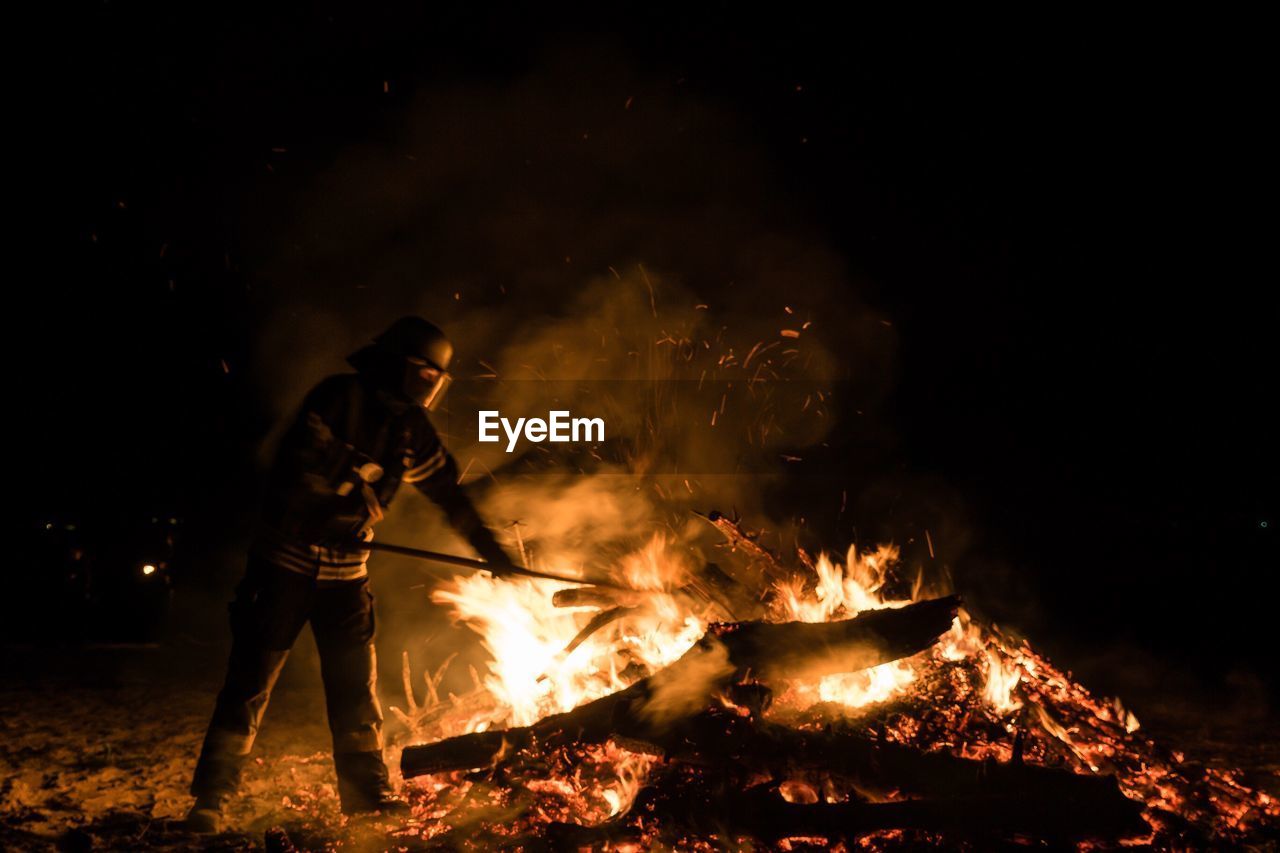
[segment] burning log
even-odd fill
[[[749,670],[755,678],[767,683],[780,679],[801,679],[864,669],[912,655],[930,646],[949,629],[960,607],[959,596],[948,596],[894,608],[866,611],[849,620],[813,623],[792,622],[786,623],[745,622],[714,625],[709,632],[730,650],[730,658],[739,670]]]
[[[552,602],[555,607],[565,608],[580,607],[595,607],[605,609],[617,606],[624,597],[629,601],[638,599],[640,595],[594,587],[573,587],[556,591],[552,596]]]
[[[855,671],[893,661],[926,649],[949,629],[960,607],[959,597],[951,596],[897,608],[864,612],[849,620],[823,623],[732,623],[713,625],[694,647],[673,664],[623,690],[561,714],[552,715],[529,727],[465,735],[429,745],[406,747],[400,764],[405,777],[489,766],[497,760],[504,749],[560,739],[584,743],[600,743],[614,735],[651,742],[676,723],[704,711],[714,696],[733,683],[751,677],[765,682]]]
[[[627,615],[633,608],[621,606],[616,606],[607,610],[603,610],[590,620],[569,643],[561,653],[565,656],[569,655],[580,645],[594,633],[614,621]]]
[[[764,609],[761,603],[751,590],[727,573],[717,563],[707,562],[692,578],[687,588],[700,599],[713,604],[735,621],[757,619],[763,615]]]
[[[1140,817],[1140,807],[1114,791],[1114,797],[1065,801],[1043,798],[1034,794],[927,799],[872,803],[862,801],[799,803],[786,801],[776,785],[760,785],[744,791],[731,784],[707,786],[705,780],[687,780],[642,791],[631,814],[593,827],[559,823],[548,828],[548,839],[559,846],[593,846],[605,842],[644,841],[635,814],[654,823],[668,840],[694,833],[727,841],[745,834],[772,844],[787,838],[821,839],[827,843],[849,842],[869,834],[890,830],[945,832],[957,837],[996,839],[1019,835],[1062,841],[1096,838],[1114,839],[1144,835],[1148,828]]]
[[[549,841],[582,846],[636,839],[638,822],[654,820],[671,840],[690,833],[723,837],[744,834],[768,841],[800,836],[820,836],[832,842],[890,829],[950,833],[958,836],[1001,837],[1017,834],[1052,840],[1088,838],[1120,839],[1145,834],[1149,829],[1141,819],[1142,805],[1123,796],[1116,779],[1039,766],[967,759],[873,739],[849,730],[800,731],[728,710],[709,710],[679,723],[645,742],[625,741],[628,750],[664,754],[666,769],[651,779],[628,816],[593,827],[558,825],[548,828]],[[855,801],[819,803],[815,789],[788,782],[743,789],[742,781],[763,774],[778,780],[814,773],[855,791]],[[479,736],[497,756],[506,744],[500,731]]]
[[[719,511],[713,510],[705,516],[698,515],[703,518],[724,536],[731,550],[743,556],[750,571],[757,573],[769,582],[785,582],[791,574],[782,566],[778,556],[757,542],[758,536],[753,536],[744,529],[737,518],[729,518]],[[770,583],[757,584],[761,590],[766,590]]]
[[[816,771],[848,778],[859,792],[879,798],[904,793],[919,797],[953,799],[968,797],[997,798],[1033,797],[1039,800],[1104,805],[1109,813],[1126,814],[1131,802],[1122,796],[1113,776],[1083,775],[1068,770],[1025,764],[1016,759],[1006,763],[958,757],[946,752],[927,752],[905,745],[869,738],[850,728],[829,726],[821,730],[796,729],[751,716],[711,710],[686,720],[654,742],[667,759],[705,766],[728,766],[782,777],[797,771]]]

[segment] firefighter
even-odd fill
[[[225,804],[235,791],[274,685],[303,624],[310,622],[319,653],[342,810],[347,814],[405,810],[406,804],[394,794],[382,756],[382,713],[376,694],[373,600],[365,567],[370,552],[358,545],[368,541],[401,483],[412,484],[443,509],[450,522],[499,575],[513,565],[460,486],[457,467],[428,420],[427,411],[438,403],[448,384],[452,345],[440,329],[419,317],[404,317],[347,360],[356,372],[324,378],[309,394],[280,447],[268,483],[261,527],[249,551],[246,572],[229,607],[233,641],[226,677],[202,746],[190,792],[197,798],[187,818],[188,828],[202,832],[218,832]]]

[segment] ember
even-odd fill
[[[514,843],[707,847],[737,842],[914,845],[955,837],[1070,839],[1180,846],[1247,842],[1280,814],[1280,806],[1225,771],[1186,767],[1180,756],[1142,735],[1137,719],[1118,702],[1098,699],[1025,643],[971,619],[954,598],[926,596],[918,586],[908,599],[890,597],[898,556],[891,546],[864,553],[850,549],[843,562],[800,554],[790,563],[760,547],[738,524],[714,513],[708,520],[726,535],[724,562],[745,571],[691,570],[660,538],[622,562],[621,577],[652,593],[609,593],[538,581],[498,582],[475,576],[460,579],[435,596],[480,633],[493,659],[474,694],[442,703],[434,694],[440,674],[428,675],[432,708],[404,718],[415,730],[401,762],[418,815],[439,822],[437,839],[475,848]],[[714,585],[731,593],[720,600],[754,601],[744,613],[695,591]],[[748,567],[771,579],[763,590],[733,590]]]

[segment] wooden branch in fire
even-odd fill
[[[465,711],[464,718],[473,719],[496,710],[497,704],[491,692],[479,683],[477,674],[472,670],[474,689],[460,696],[449,694],[443,699],[438,692],[446,671],[457,654],[451,655],[433,672],[427,671],[422,674],[426,689],[426,696],[421,704],[417,701],[412,681],[408,651],[402,653],[402,683],[405,696],[405,709],[392,705],[389,710],[406,728],[411,738],[421,738],[439,734],[447,718],[458,715],[460,710]]]
[[[505,751],[535,743],[598,743],[615,736],[653,741],[678,722],[704,711],[717,695],[734,684],[749,679],[767,682],[855,671],[900,659],[928,648],[950,628],[960,606],[959,597],[951,596],[890,609],[865,612],[849,620],[821,623],[781,623],[745,622],[716,624],[678,661],[618,692],[523,728],[469,734],[428,745],[405,747],[400,764],[405,778],[431,773],[491,766]]]

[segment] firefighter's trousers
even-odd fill
[[[271,693],[290,650],[305,623],[310,622],[319,652],[331,736],[343,803],[374,796],[387,788],[387,772],[382,760],[382,712],[376,696],[373,601],[367,578],[325,584],[250,556],[246,572],[229,607],[233,642],[224,685],[220,691],[194,775],[191,792],[197,796],[227,796],[238,787],[242,766],[250,752]]]

